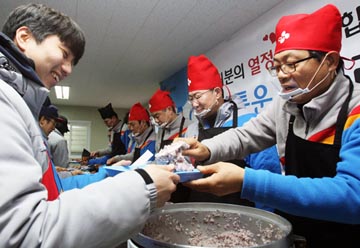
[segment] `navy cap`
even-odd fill
[[[42,106],[42,108],[40,112],[39,117],[43,117],[42,116],[52,119],[53,119],[59,122],[60,122],[64,121],[60,118],[59,119],[58,111],[57,107],[53,105],[48,105],[50,106]]]

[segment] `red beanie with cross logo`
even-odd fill
[[[131,108],[129,112],[129,116],[128,121],[132,121],[136,120],[140,121],[142,120],[149,121],[150,119],[149,115],[146,109],[138,102],[139,103],[134,104]]]
[[[276,27],[276,43],[275,54],[287,50],[312,50],[325,52],[334,51],[340,53],[342,36],[342,18],[340,12],[334,5],[329,4],[310,14],[298,14],[285,16],[280,19]]]
[[[150,99],[149,102],[149,109],[152,113],[156,111],[162,110],[170,106],[174,106],[175,108],[175,104],[173,101],[170,96],[170,92],[166,91],[161,91],[163,90],[158,89]]]
[[[217,69],[211,61],[204,55],[197,56],[190,56],[188,62],[188,93],[197,90],[207,90],[212,89],[218,87],[222,88],[222,81],[219,73]]]

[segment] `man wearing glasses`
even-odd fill
[[[360,240],[360,85],[352,83],[351,79],[344,74],[344,58],[340,55],[342,35],[342,15],[335,6],[329,4],[310,14],[300,14],[281,17],[276,27],[276,43],[273,67],[269,68],[271,75],[277,76],[282,89],[279,95],[270,106],[242,127],[230,130],[213,138],[200,143],[192,139],[187,140],[192,149],[183,152],[183,155],[192,156],[211,165],[197,167],[201,172],[212,175],[204,179],[195,180],[186,184],[191,188],[220,195],[241,191],[241,196],[249,200],[262,203],[274,208],[293,225],[293,233],[306,237],[307,247],[358,247]],[[212,163],[246,155],[253,152],[262,150],[276,144],[285,169],[285,176],[249,168],[244,169],[229,163]]]
[[[242,105],[241,99],[227,100],[224,99],[222,81],[219,72],[213,63],[204,55],[198,56],[190,56],[188,63],[188,99],[193,109],[193,113],[198,121],[189,125],[186,137],[193,137],[200,141],[209,138],[211,138],[231,128],[235,128],[242,125],[256,115],[243,107],[237,108]],[[281,173],[280,163],[275,146],[273,146],[259,153],[251,154],[245,157],[236,157],[232,162],[243,168],[250,166],[255,169],[262,169],[269,170],[276,173]],[[192,191],[190,194],[189,201],[197,201],[218,202],[254,206],[254,203],[240,198],[240,192],[235,193],[220,197],[211,194]],[[270,208],[256,204],[257,207],[270,210]]]

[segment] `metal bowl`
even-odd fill
[[[156,211],[148,220],[142,232],[135,236],[132,240],[138,247],[172,247],[176,248],[213,247],[250,247],[254,248],[267,247],[291,247],[292,243],[291,235],[292,229],[290,222],[278,215],[265,211],[254,208],[230,204],[214,203],[201,203],[194,202],[190,203],[182,203],[170,204]]]

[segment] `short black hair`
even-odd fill
[[[40,43],[46,38],[51,35],[57,35],[61,41],[70,49],[74,56],[74,64],[75,66],[83,55],[85,48],[85,37],[84,33],[75,21],[74,21],[68,16],[54,9],[41,4],[30,4],[26,5],[22,5],[14,9],[9,15],[3,27],[2,32],[13,40],[15,36],[17,29],[23,26],[28,27],[37,42]]]

